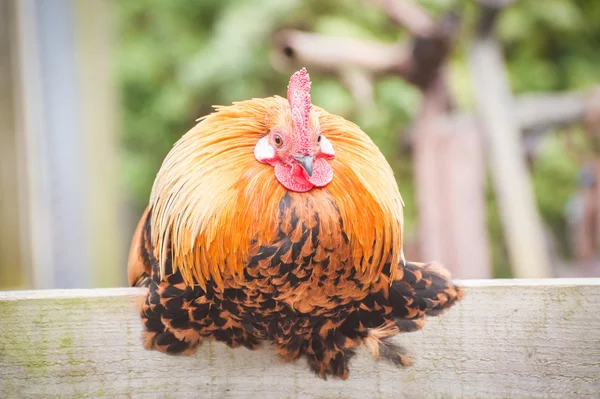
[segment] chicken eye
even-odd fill
[[[321,140],[321,136],[319,133],[319,136],[317,137],[317,141],[320,145]]]
[[[274,138],[274,142],[277,147],[281,147],[283,144],[283,140],[281,136],[277,134]]]

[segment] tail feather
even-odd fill
[[[128,279],[130,286],[139,287],[148,287],[150,283],[150,278],[152,269],[151,256],[150,234],[149,229],[151,216],[149,207],[144,212],[139,222],[133,237],[130,249],[128,263]]]
[[[386,278],[374,286],[374,291],[362,302],[359,316],[360,324],[367,328],[367,333],[363,340],[364,344],[371,350],[376,359],[381,357],[403,366],[409,366],[412,362],[411,358],[403,348],[392,342],[389,338],[400,332],[411,332],[419,330],[424,326],[427,316],[437,316],[452,306],[464,296],[463,290],[452,282],[450,274],[444,267],[437,263],[428,264],[411,262],[402,262],[394,274],[395,278],[390,285]],[[386,313],[384,317],[382,311]]]
[[[390,298],[394,309],[394,313],[400,316],[405,313],[411,313],[410,309],[418,310],[419,315],[423,313],[430,316],[437,316],[450,308],[464,296],[464,291],[452,282],[450,273],[440,264],[435,262],[427,264],[412,262],[405,262],[401,279],[393,281],[390,292]],[[402,309],[402,304],[410,310]],[[406,324],[404,320],[400,320],[400,324]],[[395,305],[399,305],[397,311]]]

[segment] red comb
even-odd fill
[[[299,142],[300,146],[299,150],[307,152],[310,148],[309,120],[311,107],[312,107],[310,93],[311,83],[309,75],[305,67],[291,75],[288,87],[287,96],[291,109],[295,133],[299,136]]]

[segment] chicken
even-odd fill
[[[205,337],[225,342],[229,347],[257,348],[263,340],[273,342],[279,355],[289,361],[305,355],[312,370],[320,377],[348,378],[348,363],[358,346],[366,345],[376,357],[384,357],[401,366],[412,363],[404,350],[389,340],[394,334],[421,329],[427,315],[438,315],[462,298],[464,292],[450,281],[450,275],[441,265],[406,262],[402,252],[403,217],[402,200],[390,166],[376,146],[358,126],[311,104],[309,75],[304,68],[291,76],[286,99],[276,96],[217,107],[215,112],[205,117],[173,146],[156,177],[148,206],[133,237],[129,261],[129,283],[135,286],[150,286],[141,308],[144,347],[168,353],[192,353]]]

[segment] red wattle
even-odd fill
[[[315,158],[313,164],[313,172],[311,177],[308,177],[308,181],[317,187],[322,187],[326,185],[332,181],[333,177],[333,170],[331,166],[325,159],[321,158]]]
[[[297,192],[305,192],[310,190],[314,187],[324,187],[333,180],[333,170],[330,164],[324,158],[315,158],[313,164],[313,172],[310,178],[301,166],[294,163],[290,165],[279,161],[274,163],[274,169],[276,178],[283,186],[289,190]]]
[[[287,189],[291,191],[300,192],[304,192],[308,191],[314,187],[314,185],[305,179],[302,173],[296,173],[298,168],[301,169],[299,165],[295,168],[282,162],[275,162],[274,167],[275,175],[278,181]]]

